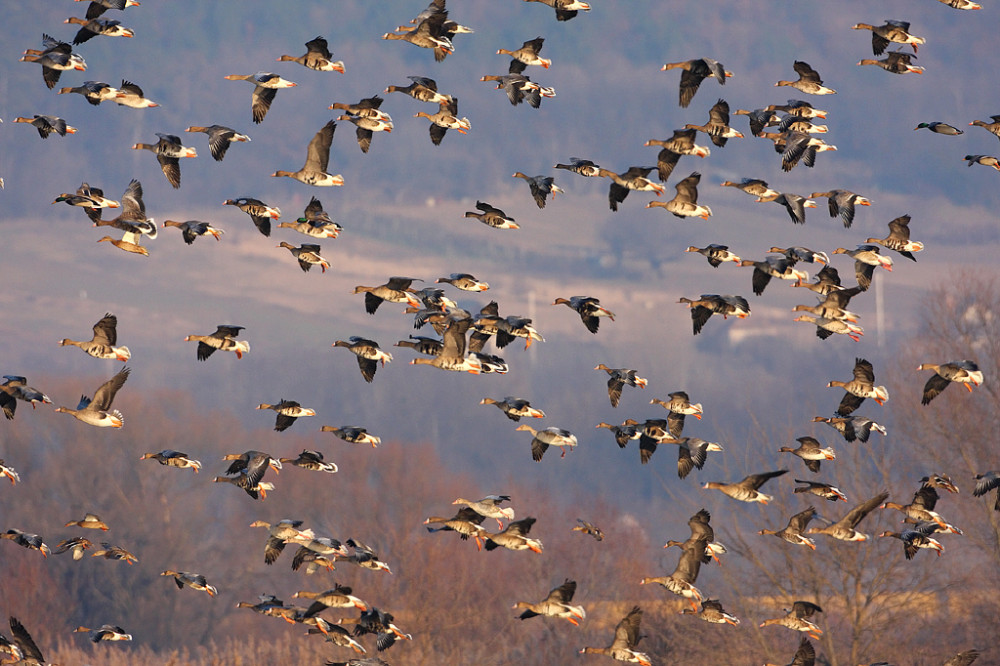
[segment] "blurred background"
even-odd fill
[[[347,657],[295,628],[232,607],[265,591],[281,597],[342,582],[395,617],[416,638],[386,653],[392,663],[564,663],[585,645],[607,645],[617,622],[634,603],[645,608],[643,648],[660,664],[788,662],[799,637],[757,624],[803,597],[825,606],[821,663],[850,664],[881,660],[935,664],[994,635],[999,526],[990,501],[971,498],[972,476],[998,465],[989,440],[996,417],[996,171],[963,161],[963,155],[995,153],[998,139],[969,122],[1000,112],[993,81],[992,8],[964,13],[937,2],[820,4],[594,2],[592,11],[559,23],[548,6],[514,1],[449,4],[450,18],[475,30],[455,37],[455,53],[438,64],[429,50],[379,38],[425,8],[410,2],[148,2],[106,15],[135,30],[134,39],[96,37],[77,47],[88,71],[65,71],[54,91],[45,88],[38,65],[17,61],[46,34],[71,42],[85,3],[24,3],[7,5],[0,54],[0,222],[4,236],[0,371],[26,377],[58,405],[73,406],[119,367],[56,344],[62,338],[85,339],[105,312],[117,314],[119,342],[131,348],[133,374],[114,402],[127,419],[121,432],[100,431],[25,403],[0,430],[0,456],[20,472],[22,483],[0,492],[0,527],[42,533],[50,547],[74,533],[62,524],[92,510],[113,525],[106,537],[138,554],[138,564],[48,557],[2,542],[0,608],[22,619],[51,660],[67,663],[279,663]],[[785,174],[770,141],[752,138],[742,116],[729,123],[745,134],[703,159],[683,156],[666,188],[695,170],[702,174],[698,200],[714,211],[708,220],[678,218],[644,205],[655,197],[636,191],[611,213],[607,179],[586,179],[552,166],[582,156],[616,172],[656,162],[656,149],[642,146],[688,123],[702,124],[720,96],[735,111],[803,98],[828,111],[826,140],[839,148]],[[382,284],[394,274],[420,278],[419,288],[453,272],[470,272],[492,285],[485,293],[445,292],[472,313],[495,298],[503,315],[529,315],[546,341],[504,348],[509,374],[477,376],[407,366],[413,352],[390,345],[416,332],[401,306],[389,303],[368,316],[354,286]],[[756,298],[749,268],[712,267],[684,248],[722,242],[744,258],[761,259],[771,246],[801,245],[827,252],[886,235],[888,220],[909,213],[913,238],[927,245],[915,264],[901,257],[851,304],[866,332],[858,344],[841,335],[822,341],[789,311],[814,296],[776,280]],[[946,540],[947,553],[904,561],[897,540],[830,544],[803,554],[756,531],[779,526],[809,503],[791,492],[793,477],[830,479],[847,493],[850,504],[816,508],[831,519],[884,488],[904,504],[924,474],[949,472],[963,493],[943,500],[940,511],[967,533]],[[86,181],[118,200],[132,177],[141,180],[147,214],[156,220],[204,220],[226,233],[186,246],[173,229],[162,229],[144,258],[111,248],[80,211],[51,201]],[[299,518],[319,533],[373,544],[394,569],[392,577],[344,566],[309,577],[261,562],[265,533],[246,527],[255,519]],[[666,417],[650,400],[680,389],[704,405],[704,419],[687,423],[685,433],[725,447],[684,481],[676,478],[671,446],[641,467],[634,442],[621,451],[596,423]],[[697,585],[745,621],[740,627],[713,627],[679,615],[681,600],[638,579],[672,572],[678,552],[660,545],[687,537],[686,519],[704,506],[732,555],[703,569]],[[426,535],[422,519],[453,512],[452,499],[510,493],[518,517],[533,516],[546,553],[482,553],[446,534]],[[314,188],[269,174],[302,166],[308,141],[336,112],[326,107],[376,94],[396,125],[361,154],[350,122],[338,122],[328,169],[346,179],[341,188]],[[278,206],[291,222],[314,195],[345,231],[321,245],[332,269],[303,273],[279,241],[310,242],[286,228],[262,237],[244,213],[221,202],[245,195]],[[263,503],[210,479],[223,471],[222,454],[254,449],[291,457],[314,448],[341,467],[333,477],[289,468]],[[849,445],[813,416],[831,416],[843,393],[825,388],[829,379],[849,380],[855,357],[868,358],[892,400],[858,410],[887,427],[888,436]],[[827,215],[825,197],[795,226],[783,208],[718,185],[745,177],[763,178],[780,191],[804,195],[841,187],[871,198],[849,229]],[[525,72],[558,92],[538,109],[513,105],[481,76],[506,73],[509,58],[495,54],[538,36],[553,66]],[[916,61],[926,72],[899,76],[855,63],[871,55],[871,33],[851,25],[905,19],[927,42]],[[481,398],[525,397],[548,415],[533,427],[562,426],[578,435],[578,450],[532,462],[529,437]],[[473,126],[432,146],[421,111],[437,110],[384,87],[407,85],[409,75],[432,77]],[[541,619],[514,622],[513,602],[539,599],[570,576],[589,615],[580,630]],[[971,396],[957,386],[921,409],[918,363],[977,359],[988,382]],[[710,320],[696,337],[680,296],[743,294],[752,303],[750,319]],[[660,72],[662,64],[706,56],[734,72],[723,87],[707,79],[687,109],[678,107],[678,71]],[[54,93],[92,79],[118,86],[123,79],[136,83],[161,107],[140,110]],[[792,471],[765,486],[775,502],[750,509],[701,486],[779,467]],[[241,360],[220,352],[201,364],[185,335],[211,333],[218,324],[241,324],[252,351]],[[131,145],[155,142],[157,132],[180,135],[200,156],[181,161],[181,189],[170,188],[152,154]],[[299,84],[279,91],[263,124],[250,119],[251,85],[223,77],[270,70]],[[366,385],[351,354],[330,345],[353,334],[373,338],[396,356]],[[320,34],[346,73],[320,73],[276,60]],[[817,476],[777,449],[806,434],[838,448]],[[592,336],[556,297],[594,296],[618,315]],[[184,134],[187,125],[225,124],[253,138],[214,162],[203,134]],[[808,61],[838,94],[813,98],[773,83],[794,77],[794,60]],[[619,408],[611,408],[599,363],[637,369],[649,388],[625,388]],[[319,413],[276,434],[270,413],[253,407],[293,399]],[[72,627],[120,623],[136,637],[132,645],[91,646]],[[221,591],[214,601],[156,576],[166,568],[203,572]],[[552,175],[565,191],[539,210],[515,172]],[[166,447],[185,451],[205,464],[200,476],[138,459]],[[496,231],[462,216],[485,200],[517,219],[518,231]],[[375,451],[318,432],[322,425],[364,425],[384,441]],[[63,116],[79,133],[44,140],[15,116]],[[599,543],[570,530],[578,517],[600,524],[608,538]],[[898,529],[896,511],[868,517],[865,532]],[[952,137],[912,128],[941,120],[967,131]],[[846,285],[854,284],[851,259],[833,257]],[[905,650],[883,641],[888,631],[907,638]],[[921,633],[930,621],[948,631]]]

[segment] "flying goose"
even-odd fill
[[[337,340],[331,346],[338,347],[346,347],[357,356],[358,364],[362,375],[366,382],[372,383],[379,361],[383,365],[392,360],[392,355],[380,349],[377,342],[358,336],[351,336],[347,341]]]
[[[277,414],[274,430],[280,432],[288,428],[300,417],[313,416],[317,415],[314,409],[302,407],[298,402],[284,399],[276,404],[261,403],[255,409],[269,409],[275,411]]]
[[[210,597],[214,597],[218,593],[217,588],[208,583],[205,576],[197,573],[169,570],[165,570],[159,575],[164,576],[173,576],[178,589],[182,589],[186,586],[197,591],[205,591]]]
[[[280,170],[274,172],[271,177],[289,177],[309,185],[318,186],[343,186],[344,180],[340,174],[334,175],[327,173],[330,149],[336,125],[335,120],[330,120],[315,134],[308,145],[306,160],[302,168],[297,171],[291,172]]]
[[[912,216],[906,214],[889,221],[889,235],[885,238],[867,238],[866,243],[876,243],[894,251],[911,260],[916,261],[912,253],[924,250],[924,244],[919,241],[910,241],[909,223]]]
[[[43,393],[27,385],[27,380],[24,376],[10,375],[3,375],[4,382],[0,386],[0,407],[3,411],[5,417],[9,420],[13,419],[15,413],[17,400],[28,402],[35,408],[36,403],[51,404],[51,399]]]
[[[499,229],[520,229],[514,219],[510,217],[500,209],[495,207],[488,203],[477,200],[475,207],[481,212],[477,213],[472,211],[465,212],[464,217],[477,219],[488,226]]]
[[[897,51],[890,51],[885,58],[880,60],[870,59],[861,59],[857,64],[858,66],[873,65],[880,67],[886,71],[896,74],[904,74],[909,73],[924,74],[924,67],[911,64],[913,59],[916,59],[916,55]]]
[[[274,73],[260,71],[253,74],[243,75],[228,75],[224,78],[231,80],[247,80],[255,85],[251,101],[251,108],[254,123],[260,124],[264,119],[276,95],[277,89],[297,86],[297,83],[285,79]]]
[[[824,527],[813,527],[808,529],[807,534],[824,534],[840,540],[849,541],[863,541],[869,539],[867,535],[856,530],[857,525],[874,509],[884,503],[889,496],[889,492],[884,492],[857,505],[839,520]]]
[[[286,55],[282,55],[277,58],[277,62],[296,62],[315,71],[330,72],[335,71],[345,73],[344,63],[340,61],[332,61],[332,54],[329,50],[327,40],[321,36],[317,37],[305,43],[307,51],[304,55],[296,57]]]
[[[119,20],[97,17],[89,18],[69,17],[63,21],[67,24],[74,24],[82,26],[78,31],[73,41],[73,45],[78,45],[87,41],[98,35],[130,38],[134,37],[134,30],[123,26]]]
[[[556,427],[549,427],[538,431],[525,423],[516,428],[517,431],[529,431],[533,436],[531,443],[533,461],[540,462],[545,452],[549,446],[558,446],[562,451],[561,457],[565,457],[567,450],[577,446],[577,438],[570,431]]]
[[[357,426],[346,426],[338,427],[325,425],[321,427],[321,432],[331,432],[339,438],[350,443],[357,443],[370,444],[374,449],[381,442],[381,438],[368,432],[366,428]]]
[[[824,611],[819,605],[805,601],[795,601],[790,611],[784,616],[763,621],[759,626],[762,627],[774,625],[782,626],[796,631],[807,632],[814,640],[818,640],[823,632],[819,627],[810,620],[815,614]]]
[[[180,139],[177,135],[167,134],[157,132],[155,136],[159,138],[156,144],[136,143],[131,148],[148,150],[154,153],[168,182],[176,189],[180,187],[181,176],[179,162],[179,158],[192,158],[197,157],[196,149],[183,146]]]
[[[705,554],[706,547],[709,542],[707,536],[701,536],[697,538],[693,538],[681,544],[682,553],[674,572],[668,576],[654,577],[647,577],[640,580],[640,584],[650,584],[657,583],[674,593],[687,599],[693,609],[697,610],[697,603],[704,599],[703,594],[694,586]]]
[[[818,473],[820,470],[820,465],[823,460],[832,460],[836,458],[833,448],[821,448],[819,441],[812,437],[804,436],[796,439],[800,447],[794,448],[782,446],[778,452],[790,452],[800,457],[811,472]]]
[[[556,15],[557,21],[567,21],[577,16],[579,11],[590,11],[590,4],[579,0],[524,0],[530,2],[540,2],[553,8]]]
[[[200,132],[208,135],[209,146],[211,154],[214,160],[219,161],[223,160],[231,144],[235,142],[251,142],[250,136],[237,132],[233,129],[225,126],[214,124],[208,127],[198,126],[190,126],[185,129],[185,132]]]
[[[35,62],[42,66],[43,79],[47,87],[51,90],[58,82],[62,71],[73,69],[85,72],[87,66],[83,57],[71,51],[71,45],[57,40],[48,35],[43,33],[42,38],[44,49],[40,50],[28,50],[19,60],[23,62]]]
[[[485,539],[485,550],[491,551],[501,547],[511,550],[530,550],[536,553],[541,553],[543,549],[541,541],[527,536],[537,518],[529,517],[519,520],[510,522],[502,532],[487,535]]]
[[[738,264],[743,261],[739,256],[729,250],[729,246],[714,243],[702,248],[694,246],[689,246],[684,252],[696,252],[705,256],[709,264],[714,267],[717,267],[724,262],[730,261]]]
[[[690,60],[663,64],[660,71],[668,71],[674,69],[682,69],[679,90],[679,103],[682,108],[687,108],[700,86],[703,80],[710,77],[714,78],[723,86],[726,82],[726,78],[732,76],[731,72],[727,71],[721,63],[710,58],[699,58]]]
[[[779,470],[749,475],[739,482],[730,483],[712,482],[706,483],[702,488],[709,489],[717,489],[734,499],[747,502],[758,502],[767,504],[773,497],[760,492],[759,488],[770,479],[780,476],[788,472],[787,468]]]
[[[872,47],[874,55],[882,55],[890,43],[908,44],[912,46],[914,53],[918,51],[918,46],[927,42],[924,38],[915,36],[909,33],[910,23],[905,21],[893,20],[886,20],[883,25],[877,26],[864,23],[858,23],[851,27],[856,30],[865,29],[872,31]]]
[[[545,414],[542,410],[533,408],[528,400],[511,396],[507,396],[502,400],[498,400],[491,398],[483,398],[479,404],[494,404],[511,420],[517,422],[523,417],[544,418]]]
[[[439,92],[436,81],[428,77],[416,76],[407,76],[411,81],[411,85],[403,87],[391,85],[384,90],[383,93],[400,92],[406,93],[417,100],[423,102],[440,104],[452,100],[451,96]]]
[[[599,176],[600,166],[590,160],[571,156],[569,164],[556,163],[553,168],[568,170],[585,177],[595,177]]]
[[[698,335],[712,314],[719,314],[726,318],[733,316],[743,319],[750,316],[750,306],[743,296],[731,295],[703,294],[697,299],[689,299],[685,297],[681,297],[678,302],[686,304],[690,307],[694,334]]]
[[[580,650],[580,654],[601,654],[617,660],[637,663],[641,666],[651,666],[652,662],[649,656],[635,649],[640,639],[639,630],[643,612],[639,606],[634,606],[624,618],[617,624],[613,642],[608,647],[585,647]]]
[[[233,351],[238,359],[242,359],[243,353],[248,353],[250,349],[249,342],[236,340],[236,336],[246,327],[228,324],[218,325],[214,333],[207,335],[189,335],[184,338],[185,342],[194,341],[198,342],[197,357],[198,361],[206,361],[216,350]]]
[[[711,208],[706,205],[697,204],[698,193],[697,188],[701,176],[700,172],[692,172],[690,175],[675,184],[676,194],[674,198],[666,202],[656,201],[650,201],[645,208],[662,207],[677,217],[700,217],[707,220],[712,214]]]
[[[461,508],[453,517],[432,516],[422,521],[428,532],[451,531],[457,532],[462,540],[468,540],[471,536],[475,541],[478,550],[482,550],[482,541],[490,535],[481,525],[485,517],[469,507]]]
[[[689,609],[687,608],[682,609],[681,614],[688,614],[693,615],[704,621],[719,624],[729,624],[735,626],[740,624],[739,619],[731,614],[725,611],[720,601],[712,599],[707,599],[702,601],[700,610]]]
[[[73,631],[76,633],[88,633],[91,642],[96,643],[103,641],[132,641],[132,635],[127,633],[119,626],[116,625],[104,624],[100,628],[92,629],[82,626],[80,626]]]
[[[109,427],[120,428],[123,424],[123,415],[117,410],[112,410],[111,405],[118,390],[123,386],[131,371],[129,367],[124,367],[113,377],[105,382],[95,391],[93,399],[83,395],[76,409],[65,407],[56,407],[55,412],[68,413],[84,423],[99,427]]]
[[[271,219],[278,219],[281,214],[280,208],[269,206],[259,199],[246,197],[241,197],[236,199],[227,199],[222,205],[231,205],[236,207],[248,214],[256,227],[264,236],[270,236],[271,228]]]
[[[806,509],[792,516],[785,527],[780,530],[761,529],[757,534],[764,535],[773,535],[782,539],[794,545],[804,545],[815,551],[816,547],[813,540],[804,535],[809,523],[816,516],[816,509],[811,506]],[[800,492],[797,488],[795,492]]]
[[[282,464],[289,464],[312,471],[320,471],[330,473],[336,473],[339,468],[334,462],[325,462],[323,454],[318,451],[305,449],[295,458],[281,458],[279,459]]]
[[[855,205],[870,206],[872,201],[865,197],[844,189],[835,189],[825,192],[813,192],[809,198],[828,197],[828,207],[831,219],[839,216],[842,220],[845,228],[850,228],[853,222],[855,213]]]
[[[453,129],[462,134],[467,134],[471,127],[471,122],[465,117],[458,117],[458,98],[450,98],[439,103],[439,111],[431,115],[420,110],[414,117],[424,117],[430,121],[429,130],[429,135],[434,145],[440,145],[448,130]]]
[[[803,61],[796,61],[792,64],[794,69],[799,75],[799,79],[795,81],[790,81],[780,80],[773,85],[778,86],[790,86],[795,88],[804,93],[818,95],[835,94],[836,91],[823,85],[823,82],[818,73],[807,63]]]
[[[321,248],[319,244],[303,244],[299,246],[294,245],[283,240],[277,247],[288,249],[295,258],[303,272],[308,272],[313,265],[318,265],[324,273],[330,266],[329,262],[320,255]]]
[[[545,39],[541,37],[536,38],[525,41],[521,47],[515,50],[510,50],[501,48],[497,50],[497,54],[502,55],[508,55],[514,59],[526,65],[536,65],[548,69],[551,65],[551,60],[540,57],[539,53],[542,48]]]
[[[671,138],[666,140],[650,139],[645,142],[644,146],[662,146],[657,156],[657,167],[659,180],[665,183],[669,178],[682,155],[692,155],[704,158],[710,155],[710,148],[695,144],[696,129],[675,129]]]
[[[836,412],[837,416],[847,416],[858,408],[866,398],[871,398],[880,405],[888,400],[888,390],[883,386],[874,386],[875,381],[873,365],[864,358],[856,358],[853,372],[854,378],[847,382],[832,380],[828,382],[827,387],[836,387],[843,388],[846,392]]]
[[[7,539],[18,545],[31,550],[37,550],[46,558],[50,551],[49,547],[44,543],[42,537],[37,534],[28,533],[15,528],[11,528],[0,534],[0,538]]]
[[[540,210],[546,206],[546,198],[551,195],[554,199],[556,193],[562,193],[563,191],[560,187],[554,184],[554,179],[549,176],[529,176],[519,171],[513,174],[512,177],[516,177],[524,180],[528,183],[533,199]]]
[[[645,388],[647,384],[647,379],[638,376],[635,370],[624,368],[610,368],[602,363],[594,368],[596,370],[604,370],[609,375],[608,386],[608,392],[612,407],[617,407],[621,397],[622,390],[625,385],[633,386],[641,388]]]
[[[53,132],[61,136],[68,134],[73,134],[77,132],[77,128],[68,125],[64,119],[55,116],[41,115],[35,114],[32,118],[20,117],[16,117],[12,122],[19,123],[28,123],[35,127],[41,138],[46,139]]]
[[[924,386],[921,404],[925,406],[953,382],[965,385],[966,389],[971,392],[973,386],[979,386],[983,381],[983,373],[974,361],[966,360],[938,364],[924,363],[918,366],[917,371],[932,370],[935,374],[930,377]]]
[[[574,606],[570,605],[578,584],[574,580],[566,579],[564,583],[551,590],[545,599],[538,603],[524,602],[516,602],[512,608],[516,610],[525,609],[517,618],[522,620],[538,616],[545,616],[565,619],[574,625],[579,626],[579,621],[586,617],[585,609],[581,606]]]
[[[613,212],[618,210],[618,205],[623,202],[631,190],[640,191],[653,191],[657,196],[661,196],[665,189],[662,185],[649,180],[647,176],[655,167],[632,166],[624,172],[619,174],[606,169],[599,169],[599,176],[607,177],[612,180],[609,191],[609,198],[610,208]]]
[[[169,449],[165,449],[159,452],[144,453],[140,460],[153,459],[162,465],[180,468],[192,468],[197,474],[202,466],[200,461],[190,458],[188,454]]]
[[[160,106],[159,104],[146,97],[141,87],[134,83],[123,79],[120,87],[112,100],[117,104],[133,108],[152,108]]]
[[[720,98],[709,110],[709,121],[704,125],[686,124],[684,129],[694,129],[708,134],[714,145],[724,148],[729,138],[744,138],[743,134],[729,126],[729,105],[725,100]]]
[[[225,230],[213,227],[208,223],[195,220],[181,221],[165,220],[162,224],[163,228],[175,227],[181,230],[183,240],[186,244],[191,245],[197,237],[210,235],[214,237],[217,241],[221,240],[221,236]]]

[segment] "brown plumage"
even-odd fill
[[[196,354],[199,361],[206,361],[216,350],[233,351],[240,360],[243,354],[249,352],[249,343],[245,341],[237,341],[236,337],[245,327],[241,326],[224,324],[217,327],[216,331],[208,335],[187,335],[183,341],[195,341],[199,343]]]
[[[611,645],[602,648],[592,647],[585,647],[580,650],[580,654],[601,654],[620,661],[636,662],[643,666],[651,666],[650,657],[644,653],[635,650],[640,639],[639,630],[643,612],[639,606],[634,606],[629,612],[616,626],[614,639]]]
[[[283,62],[296,62],[312,70],[328,72],[333,71],[344,73],[344,63],[340,61],[332,61],[332,54],[329,50],[327,40],[321,36],[317,37],[305,43],[307,51],[304,55],[296,57],[285,55],[280,56],[276,61]]]
[[[156,133],[158,140],[156,144],[137,143],[132,146],[133,149],[145,149],[154,153],[165,177],[172,187],[179,189],[181,178],[179,159],[183,157],[192,158],[197,157],[196,149],[182,146],[179,136],[170,134]]]
[[[594,368],[596,370],[604,370],[610,376],[607,383],[609,396],[612,407],[617,407],[620,400],[623,387],[627,385],[645,389],[648,380],[637,375],[637,371],[625,368],[610,368],[602,363]]]
[[[599,169],[599,176],[612,178],[609,192],[609,202],[611,211],[617,211],[619,204],[623,202],[631,190],[644,191],[652,191],[659,197],[665,189],[662,185],[650,181],[647,177],[655,167],[632,166],[627,170],[620,174],[604,169]]]
[[[249,75],[229,75],[224,78],[231,80],[247,80],[255,85],[251,101],[252,114],[254,123],[261,123],[267,114],[274,99],[278,88],[293,87],[297,85],[296,83],[286,80],[276,74],[268,72],[257,72]]]
[[[730,483],[708,482],[702,488],[709,489],[716,489],[733,498],[741,501],[767,503],[772,497],[759,491],[760,487],[769,480],[787,473],[787,469],[749,475],[739,482]]]
[[[586,618],[586,612],[582,606],[570,606],[577,587],[577,582],[567,578],[563,584],[551,590],[545,599],[538,603],[520,602],[514,603],[513,610],[525,609],[518,618],[522,620],[538,616],[545,616],[561,618],[565,619],[574,625],[579,625],[579,620]]]
[[[687,304],[690,308],[694,335],[699,334],[705,324],[713,314],[719,314],[726,318],[733,316],[744,319],[750,315],[750,306],[743,296],[732,295],[702,294],[699,299],[689,299],[685,297],[681,297],[678,302]]]
[[[715,145],[721,147],[725,146],[729,138],[743,138],[743,134],[729,126],[730,110],[729,105],[725,100],[720,98],[709,110],[709,121],[704,125],[687,124],[684,129],[694,129],[708,134]]]
[[[554,184],[554,179],[549,176],[530,176],[518,171],[513,174],[513,176],[524,180],[528,183],[533,198],[539,209],[545,208],[547,196],[555,197],[555,194],[563,192],[561,188]]]
[[[881,406],[888,398],[888,390],[883,386],[875,386],[875,378],[873,365],[864,358],[856,358],[853,374],[853,379],[847,382],[834,380],[829,381],[826,387],[839,387],[844,389],[845,393],[836,412],[837,416],[847,416],[858,408],[866,398],[871,398]]]
[[[714,77],[722,85],[726,83],[726,78],[732,76],[731,72],[726,71],[722,63],[710,58],[699,58],[691,60],[664,64],[661,68],[661,72],[673,69],[682,69],[679,92],[679,103],[682,108],[687,108],[705,78]]]
[[[332,346],[339,347],[346,347],[357,356],[358,364],[362,375],[366,382],[372,383],[380,361],[383,366],[387,362],[392,360],[392,355],[382,351],[376,341],[357,336],[351,336],[347,341],[339,340],[334,342]]]
[[[823,631],[809,619],[823,610],[819,605],[805,601],[794,601],[791,611],[782,617],[765,620],[758,626],[762,627],[776,625],[785,627],[797,631],[807,632],[813,639],[818,640]]]
[[[805,510],[794,515],[790,518],[786,527],[778,530],[761,529],[757,534],[764,535],[774,535],[794,545],[804,545],[815,551],[816,547],[813,540],[804,535],[809,523],[816,516],[816,511],[814,507],[810,506]]]
[[[895,251],[913,261],[917,261],[913,254],[924,249],[924,243],[917,241],[910,241],[909,223],[911,219],[910,215],[903,215],[892,220],[888,223],[889,229],[889,236],[880,239],[872,237],[867,239],[867,243],[876,243]]]
[[[802,92],[809,94],[834,94],[836,91],[823,85],[823,82],[818,73],[807,63],[803,61],[795,61],[793,64],[794,71],[799,74],[799,79],[795,81],[778,81],[774,86],[790,86],[795,88]]]
[[[307,148],[307,156],[303,167],[297,171],[291,172],[280,170],[273,172],[272,177],[289,177],[309,185],[318,186],[341,186],[345,182],[341,174],[333,175],[327,173],[330,149],[336,126],[335,120],[329,120],[312,138]]]
[[[123,346],[117,346],[117,318],[114,314],[106,313],[100,320],[93,325],[93,335],[90,341],[77,341],[70,339],[64,339],[59,342],[60,346],[76,346],[95,358],[127,361],[131,356],[129,349]]]
[[[694,585],[706,554],[706,547],[709,542],[707,536],[702,536],[698,538],[693,537],[683,543],[668,542],[667,546],[674,545],[680,545],[682,552],[675,569],[669,576],[647,577],[640,580],[640,584],[658,584],[672,592],[687,599],[693,609],[697,609],[697,603],[703,600],[703,595]]]
[[[852,508],[843,518],[825,527],[811,527],[806,534],[824,534],[840,540],[849,541],[863,541],[869,539],[867,535],[856,530],[857,525],[873,510],[884,502],[889,496],[888,492],[884,492]]]
[[[373,287],[363,286],[356,286],[353,294],[365,293],[365,309],[368,314],[374,314],[382,303],[386,301],[397,303],[405,303],[410,306],[419,308],[422,304],[411,294],[415,293],[411,286],[412,282],[418,280],[417,278],[395,276],[388,279],[387,283]]]
[[[965,385],[966,389],[971,392],[973,387],[983,383],[983,374],[976,363],[970,359],[940,364],[925,363],[918,366],[917,371],[932,370],[936,373],[928,379],[924,387],[921,404],[925,406],[953,382]]]

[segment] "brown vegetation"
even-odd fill
[[[122,395],[129,426],[115,433],[85,427],[46,408],[23,412],[3,430],[2,455],[21,472],[21,484],[3,487],[3,525],[39,532],[50,546],[83,530],[61,527],[70,518],[93,510],[112,527],[102,538],[137,553],[136,565],[86,556],[78,562],[0,543],[0,608],[24,621],[48,658],[58,663],[173,664],[315,663],[351,655],[292,625],[234,607],[268,592],[288,602],[297,589],[323,590],[342,583],[374,606],[393,613],[402,630],[415,636],[384,655],[391,663],[571,664],[581,647],[607,635],[629,607],[638,603],[644,610],[642,650],[660,664],[743,663],[788,659],[799,638],[786,630],[755,626],[800,598],[821,604],[819,654],[834,666],[878,659],[936,665],[961,648],[987,648],[996,629],[976,620],[995,617],[1000,523],[991,501],[971,498],[972,475],[1000,464],[991,452],[997,417],[1000,335],[990,313],[1000,311],[1000,294],[989,284],[974,298],[952,289],[931,298],[928,323],[904,349],[905,368],[889,371],[893,400],[877,413],[890,435],[847,445],[832,430],[816,433],[838,453],[818,477],[835,483],[851,497],[847,504],[794,494],[783,479],[775,501],[764,508],[694,493],[692,484],[673,478],[671,455],[662,477],[668,495],[628,511],[583,489],[508,479],[497,487],[481,488],[466,475],[452,471],[430,443],[388,441],[376,449],[356,447],[303,428],[298,432],[246,431],[231,415],[202,413],[186,394]],[[949,472],[963,493],[943,497],[938,509],[967,534],[941,537],[947,551],[939,558],[927,551],[906,562],[898,540],[874,538],[882,529],[898,529],[898,512],[876,510],[860,527],[874,539],[860,545],[818,537],[815,553],[754,532],[778,525],[810,503],[831,520],[885,486],[897,501],[909,501],[921,475]],[[672,571],[679,553],[661,544],[688,535],[662,532],[662,516],[693,515],[702,499],[711,511],[717,537],[730,552],[702,569],[697,585],[743,621],[739,627],[710,625],[679,614],[687,603],[658,588],[639,587],[639,578]],[[454,497],[510,493],[517,515],[539,518],[531,533],[545,543],[544,552],[481,551],[451,532],[427,534],[422,519],[449,511]],[[283,518],[301,519],[319,534],[370,543],[392,567],[392,575],[338,563],[335,572],[292,572],[293,545],[271,567],[263,563],[265,532],[248,527],[255,518],[275,522]],[[305,448],[318,449],[341,467],[337,475],[285,467],[265,501],[254,502],[243,492],[209,480],[224,469],[223,454],[252,448],[292,457]],[[966,358],[973,351],[988,381],[973,394],[955,388],[925,408],[918,403],[924,376],[910,371],[920,360]],[[541,618],[520,621],[511,604],[538,597],[567,578],[579,581],[574,601],[588,610],[580,627]],[[702,476],[737,478],[744,470],[737,457],[759,460],[800,434],[799,427],[764,424],[742,454],[734,441]],[[132,644],[91,644],[70,634],[73,627],[119,624],[136,637]],[[158,574],[167,568],[202,573],[220,590],[216,598],[177,587]],[[203,462],[203,473],[165,467],[140,455],[166,448],[180,449]],[[571,530],[583,513],[607,535],[601,543]],[[41,381],[54,392],[71,392],[81,379]],[[349,613],[332,609],[324,614],[333,622]]]

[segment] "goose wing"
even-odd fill
[[[328,167],[330,148],[336,125],[335,121],[329,120],[314,136],[310,142],[307,151],[307,155],[304,169],[311,171],[326,172]]]
[[[611,647],[621,649],[621,648],[630,649],[638,643],[639,637],[639,630],[643,612],[640,607],[634,606],[630,611],[616,626],[614,640]]]
[[[749,475],[740,483],[744,483],[750,488],[757,490],[768,480],[782,475],[788,472],[787,468],[779,470]]]
[[[123,385],[129,376],[131,369],[127,367],[123,367],[116,375],[107,381],[98,388],[94,395],[91,405],[94,409],[105,411],[109,409],[117,392]]]
[[[551,601],[565,604],[571,602],[576,590],[577,585],[576,581],[566,579],[564,583],[556,588],[552,589],[544,601],[548,602]]]
[[[823,83],[817,71],[812,68],[809,64],[803,61],[795,61],[793,65],[794,70],[799,74],[802,80],[811,81],[821,85]]]
[[[814,507],[810,506],[805,510],[792,516],[789,520],[788,525],[788,529],[798,534],[804,533],[809,523],[816,516],[816,511]]]
[[[43,655],[29,633],[17,618],[11,616],[9,621],[14,643],[22,651],[24,662],[31,663],[29,660],[33,660],[37,663],[41,664],[45,663]]]
[[[110,313],[106,313],[104,317],[93,325],[93,341],[102,345],[113,346],[117,344],[117,337],[116,332],[117,320],[116,316]]]
[[[883,492],[853,508],[847,515],[838,522],[843,525],[849,526],[853,529],[874,509],[886,501],[889,496],[889,492]]]
[[[133,178],[130,182],[123,195],[121,201],[122,212],[120,218],[127,220],[138,220],[142,221],[146,220],[145,207],[142,199],[143,193],[141,183]]]

